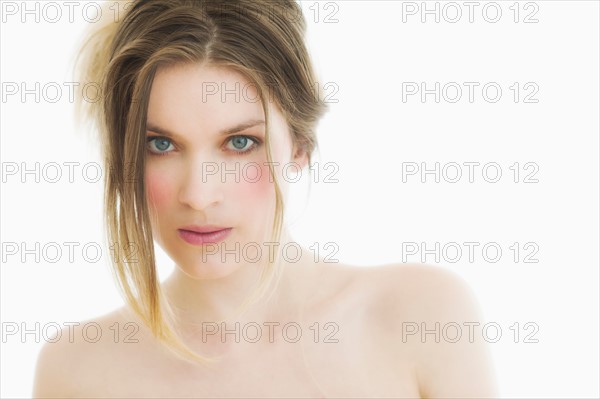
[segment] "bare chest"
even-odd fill
[[[307,308],[301,317],[267,324],[248,323],[220,330],[217,336],[212,336],[212,342],[228,342],[230,350],[224,350],[222,345],[213,346],[224,358],[210,368],[176,360],[158,351],[156,343],[144,342],[117,350],[109,349],[110,355],[90,366],[93,370],[79,394],[108,397],[287,397],[420,397],[414,368],[415,360],[409,348],[398,344],[399,332],[388,331],[384,316],[376,316],[365,292],[349,290],[337,290],[342,293]],[[210,351],[198,350],[209,356]]]
[[[304,323],[292,322],[275,326],[263,327],[261,340],[254,342],[258,329],[240,329],[238,348],[243,348],[223,357],[222,361],[209,369],[202,366],[191,366],[181,362],[159,356],[149,348],[144,349],[144,344],[116,353],[110,362],[96,364],[97,371],[84,387],[86,395],[113,397],[318,397],[419,397],[411,360],[398,351],[378,327],[365,321],[361,316],[336,318],[312,320]],[[234,335],[225,338],[236,339]]]

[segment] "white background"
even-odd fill
[[[456,23],[448,22],[457,12],[439,1],[440,21],[436,24],[434,15],[402,14],[411,4],[395,1],[302,2],[308,24],[308,43],[322,84],[333,83],[339,90],[331,96],[330,110],[319,126],[320,162],[338,163],[337,184],[313,183],[307,207],[297,206],[292,231],[302,244],[336,242],[340,250],[333,256],[343,262],[367,266],[388,263],[421,262],[420,253],[408,256],[401,243],[424,242],[429,249],[449,243],[479,242],[472,263],[464,245],[462,257],[453,264],[454,251],[437,260],[429,254],[424,262],[449,268],[466,279],[477,294],[487,321],[499,323],[503,337],[492,346],[503,397],[599,397],[598,317],[599,69],[599,3],[595,1],[552,1],[520,2],[518,22],[514,22],[514,1],[496,3],[503,13],[498,23],[487,22],[481,10],[488,2],[479,2],[470,23],[467,6],[458,1],[463,17]],[[40,2],[40,22],[35,23],[35,14],[22,16],[22,3],[3,1],[21,8],[15,16],[3,12],[1,34],[1,79],[3,83],[1,121],[2,190],[1,197],[1,243],[26,243],[27,248],[56,242],[65,250],[57,263],[2,253],[1,277],[1,316],[2,320],[1,397],[28,397],[31,393],[36,356],[45,339],[21,332],[22,328],[35,329],[35,323],[80,321],[108,312],[121,304],[108,268],[106,252],[99,263],[86,262],[80,250],[85,243],[103,243],[101,183],[89,183],[82,177],[82,165],[100,161],[98,148],[85,132],[75,130],[66,82],[73,81],[70,68],[78,39],[86,25],[81,4],[75,8],[74,21],[69,22],[66,6],[58,23],[45,20]],[[460,182],[435,181],[433,175],[402,177],[403,162],[432,167],[449,163],[480,162],[470,183],[465,166]],[[78,162],[72,183],[64,166],[62,179],[55,183],[30,175],[6,175],[6,167],[23,162],[30,170],[36,164]],[[464,90],[457,103],[446,101],[456,93],[450,90],[436,104],[433,93],[422,102],[418,94],[402,101],[403,82],[425,82],[428,88],[456,81]],[[36,103],[34,95],[4,97],[7,81],[32,87],[54,82],[64,88],[60,101],[50,102],[57,94],[51,90]],[[481,86],[493,81],[502,87],[502,96],[494,104],[483,99]],[[485,181],[481,165],[493,162],[501,166],[502,178],[496,184]],[[483,257],[481,249],[485,243],[497,243],[503,252],[497,263]],[[525,343],[525,322],[539,326],[534,343]],[[524,183],[527,162],[537,165],[536,183]],[[524,103],[528,81],[538,86],[535,103]],[[537,247],[536,263],[524,263],[528,242]],[[71,262],[63,242],[80,242]],[[479,82],[471,104],[465,82]],[[164,276],[173,266],[161,255],[160,273]],[[510,167],[517,161],[521,170],[518,184]],[[514,102],[513,82],[520,84],[520,100]],[[517,322],[521,333],[515,344],[511,326]],[[517,242],[520,249],[517,262],[510,247]],[[20,330],[16,335],[5,334],[15,322]],[[537,24],[522,21],[534,11]],[[496,17],[491,4],[486,18]],[[448,179],[456,173],[448,169]]]

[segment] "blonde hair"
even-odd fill
[[[294,144],[310,157],[316,146],[315,130],[318,121],[327,109],[321,94],[304,40],[306,25],[300,6],[293,0],[272,1],[258,0],[217,1],[185,0],[139,0],[132,3],[120,20],[106,20],[98,25],[86,36],[76,64],[82,85],[96,84],[101,92],[101,100],[93,103],[79,97],[77,113],[94,122],[100,135],[105,169],[105,207],[108,242],[125,249],[132,243],[136,246],[139,263],[130,263],[118,256],[112,265],[119,288],[129,306],[160,342],[184,359],[197,361],[205,364],[212,363],[213,359],[198,355],[184,343],[176,329],[172,309],[161,290],[157,275],[149,211],[145,198],[144,176],[145,154],[145,128],[149,96],[153,79],[158,68],[180,63],[204,63],[231,68],[241,73],[255,85],[266,117],[267,143],[269,139],[267,94],[272,94],[288,123]],[[276,259],[263,269],[258,286],[243,307],[263,296],[280,270]],[[279,243],[283,217],[283,202],[280,187],[275,177],[275,213],[271,239]],[[268,161],[273,160],[267,145]],[[270,163],[271,175],[276,176]]]

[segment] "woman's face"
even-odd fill
[[[197,279],[219,278],[231,274],[241,266],[250,264],[257,255],[257,245],[261,249],[263,262],[268,256],[268,235],[271,231],[275,206],[274,184],[267,162],[264,112],[254,87],[242,75],[231,69],[197,64],[185,64],[159,69],[153,83],[150,96],[147,121],[147,147],[145,173],[146,194],[151,216],[154,239],[188,276]],[[270,117],[270,137],[273,162],[281,164],[274,169],[285,193],[281,170],[284,165],[291,162],[302,163],[307,159],[303,156],[293,158],[293,147],[287,122],[272,101],[269,105]],[[198,234],[192,230],[203,230],[231,229],[224,232],[212,234]]]

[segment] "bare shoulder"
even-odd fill
[[[424,264],[389,264],[365,267],[345,264],[339,264],[330,268],[330,275],[335,276],[338,285],[351,287],[352,293],[370,302],[376,306],[381,306],[381,310],[391,312],[388,316],[397,315],[400,310],[405,315],[409,315],[412,311],[416,311],[420,317],[432,316],[438,317],[445,311],[459,313],[469,312],[471,316],[478,316],[475,296],[471,288],[465,280],[456,273],[440,267]],[[444,302],[447,306],[431,308],[426,305]]]
[[[453,317],[459,314],[466,314],[470,317],[480,317],[474,292],[466,281],[456,273],[441,267],[424,264],[390,264],[365,268],[369,271],[364,273],[374,290],[375,299],[394,301],[398,307],[388,309],[394,312],[403,311],[403,315],[418,316],[422,318],[432,317],[437,318],[444,316]]]
[[[45,342],[37,358],[33,397],[38,398],[55,397],[60,398],[81,396],[101,380],[109,365],[115,363],[120,347],[114,343],[124,342],[127,331],[127,323],[135,323],[123,307],[111,312],[92,319],[70,323],[62,323],[66,326]],[[138,326],[133,326],[130,331],[139,330]]]
[[[361,313],[368,318],[362,321],[396,332],[408,320],[423,322],[447,321],[460,319],[467,320],[480,320],[482,316],[475,294],[469,285],[461,276],[454,272],[441,267],[424,264],[390,264],[371,266],[361,266],[338,263],[318,263],[319,271],[317,275],[309,275],[309,285],[313,287],[311,293],[317,304],[337,310],[345,309],[353,314]]]
[[[366,268],[355,272],[355,278],[363,283],[355,285],[370,295],[370,325],[378,325],[384,339],[390,350],[401,356],[409,356],[414,364],[421,397],[497,397],[497,389],[489,346],[482,335],[483,313],[474,292],[468,283],[456,273],[441,267],[421,264],[391,264]]]

